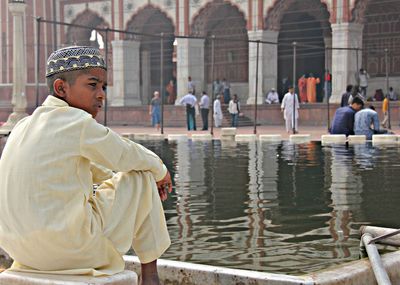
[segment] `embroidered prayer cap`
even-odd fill
[[[97,48],[85,46],[71,46],[54,51],[49,57],[47,61],[46,73],[46,77],[59,73],[77,70],[97,67],[107,70],[105,62],[100,52]]]

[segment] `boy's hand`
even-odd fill
[[[170,174],[167,170],[167,173],[163,179],[157,182],[156,182],[158,190],[160,197],[161,200],[164,201],[167,199],[168,195],[168,193],[171,193],[172,189],[172,183]]]

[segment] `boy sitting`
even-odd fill
[[[170,242],[161,201],[166,199],[172,187],[169,173],[159,157],[142,146],[121,137],[111,130],[98,123],[94,119],[101,108],[106,95],[107,77],[105,62],[97,49],[90,47],[71,47],[58,50],[51,54],[47,62],[46,76],[51,95],[29,116],[20,121],[9,136],[0,161],[0,245],[14,260],[11,270],[60,274],[73,274],[110,275],[123,271],[125,265],[122,256],[132,245],[142,264],[142,275],[141,284],[159,284],[156,261],[169,246]],[[99,185],[93,195],[93,183]]]

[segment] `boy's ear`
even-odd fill
[[[59,78],[53,82],[54,93],[59,97],[60,97],[64,98],[66,95],[65,93],[66,83],[65,81]]]

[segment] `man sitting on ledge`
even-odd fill
[[[356,113],[362,109],[363,109],[364,103],[360,97],[357,96],[353,98],[350,106],[341,107],[336,110],[332,123],[332,127],[330,129],[330,134],[344,134],[347,136],[354,135],[354,118]]]
[[[161,201],[166,199],[172,188],[170,174],[158,156],[142,146],[121,137],[111,130],[98,123],[94,119],[101,108],[106,95],[107,75],[105,62],[97,49],[90,47],[70,47],[55,51],[48,59],[46,74],[50,94],[42,105],[35,110],[32,115],[20,121],[13,130],[6,144],[0,162],[0,245],[14,260],[11,270],[39,273],[68,274],[111,275],[123,271],[125,265],[122,256],[132,247],[142,263],[142,273],[141,284],[159,284],[156,261],[170,245],[170,241]],[[98,188],[93,192],[93,184],[99,184]]]

